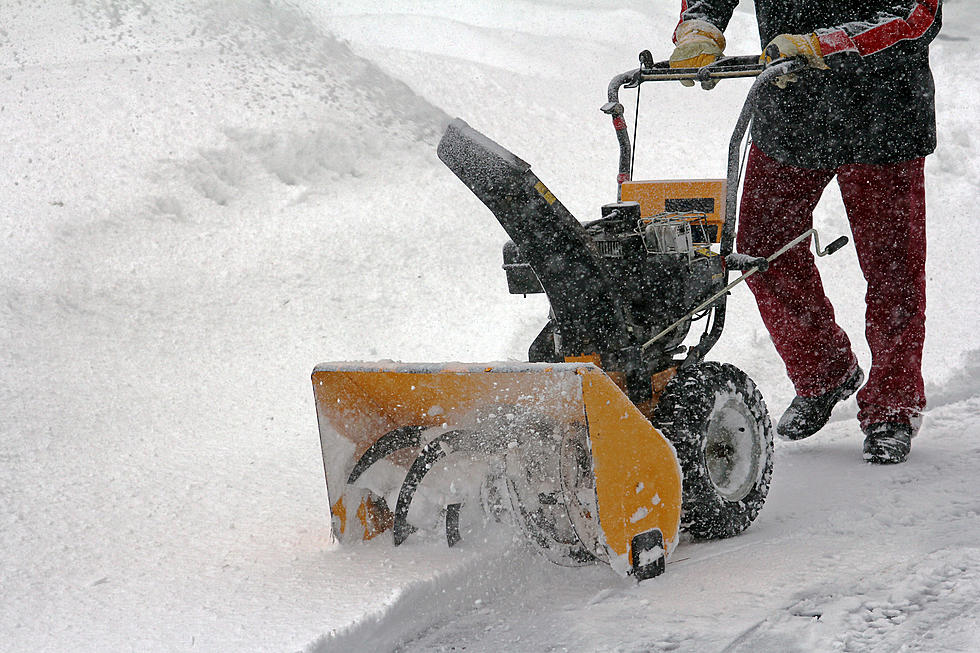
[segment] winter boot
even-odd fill
[[[883,422],[870,425],[864,429],[865,437],[863,449],[865,461],[876,464],[893,464],[905,462],[908,456],[914,431],[910,425],[902,423]]]
[[[864,374],[862,368],[858,367],[840,385],[819,396],[809,397],[795,397],[780,419],[776,429],[779,436],[789,440],[799,440],[809,437],[821,429],[828,421],[834,406],[841,401],[849,397],[859,389],[864,379]]]

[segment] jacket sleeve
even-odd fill
[[[864,57],[870,56],[887,49],[903,41],[920,41],[924,47],[934,38],[941,24],[941,0],[894,0],[892,7],[885,11],[880,11],[871,20],[850,22],[839,26],[815,30],[825,57],[841,53],[856,53]]]
[[[735,8],[740,0],[681,0],[681,9],[680,22],[691,20],[703,20],[723,31],[726,29]]]

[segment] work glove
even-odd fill
[[[805,57],[810,67],[824,70],[829,69],[823,58],[820,44],[816,33],[807,34],[781,34],[772,39],[763,52],[760,58],[760,63],[767,64],[779,58],[788,58]],[[774,82],[780,89],[784,88],[790,83],[796,82],[798,78],[795,72],[775,78]]]
[[[674,35],[675,49],[670,58],[669,62],[670,68],[699,68],[710,64],[723,55],[723,51],[726,45],[726,40],[722,32],[715,26],[705,21],[699,20],[688,20],[680,23],[676,29]],[[717,81],[711,80],[702,83],[702,87],[707,89],[713,88]],[[680,80],[684,86],[694,87],[694,80]]]

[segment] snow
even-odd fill
[[[770,498],[753,527],[732,541],[680,544],[662,576],[638,585],[602,567],[558,568],[493,531],[450,550],[425,542],[338,547],[332,541],[309,373],[324,360],[520,361],[548,310],[542,296],[510,297],[499,263],[504,234],[487,211],[433,156],[442,125],[457,115],[530,163],[556,196],[582,220],[613,198],[617,150],[608,118],[599,112],[609,76],[633,67],[641,48],[665,59],[677,12],[673,2],[505,0],[489,3],[450,0],[234,0],[5,0],[0,6],[0,256],[5,263],[0,285],[0,637],[10,651],[488,650],[971,651],[980,649],[980,479],[980,351],[975,330],[978,234],[973,213],[980,198],[977,73],[967,44],[980,25],[976,1],[946,0],[946,27],[932,50],[938,90],[940,149],[927,160],[929,225],[927,385],[931,404],[907,465],[879,469],[862,463],[853,399],[840,407],[826,430],[806,442],[777,444]],[[729,131],[746,86],[732,81],[707,94],[673,85],[644,91],[637,166],[649,177],[717,177],[723,169]],[[712,356],[747,370],[777,417],[793,393],[745,288],[732,294],[728,329]],[[828,292],[864,366],[863,284],[852,246],[819,262]],[[832,185],[815,215],[828,241],[848,231],[839,195]],[[753,17],[740,10],[728,30],[731,53],[758,49]]]

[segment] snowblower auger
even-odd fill
[[[764,67],[753,57],[723,59],[705,68],[674,70],[642,53],[641,68],[613,77],[604,111],[612,117],[620,147],[619,201],[603,206],[600,219],[583,224],[576,220],[524,161],[458,119],[449,124],[438,147],[439,158],[489,208],[512,240],[504,246],[504,267],[511,294],[546,293],[551,307],[547,323],[529,349],[528,363],[474,364],[333,363],[316,366],[313,378],[334,535],[343,541],[369,540],[390,531],[395,545],[436,532],[452,546],[464,538],[464,524],[489,517],[514,524],[534,547],[557,564],[574,565],[606,560],[617,572],[643,579],[660,574],[683,526],[696,538],[730,537],[749,527],[765,500],[772,468],[772,430],[765,404],[751,379],[731,365],[703,361],[722,333],[728,289],[811,235],[809,231],[766,260],[733,253],[740,146],[750,121],[752,103],[759,87],[806,64],[786,60]],[[756,76],[732,136],[725,180],[632,182],[632,155],[618,90],[650,81],[686,79],[702,80]],[[706,327],[695,345],[683,344],[694,322],[704,319]],[[737,281],[726,283],[729,270],[746,271]],[[840,239],[818,253],[835,251],[847,240]]]
[[[682,480],[672,447],[601,370],[589,363],[468,365],[432,365],[335,363],[316,366],[313,376],[325,469],[336,536],[343,541],[370,539],[391,528],[398,545],[418,526],[431,530],[437,520],[445,520],[449,544],[459,540],[458,512],[469,502],[492,514],[504,508],[533,544],[556,563],[574,565],[597,559],[607,560],[623,573],[636,567],[630,556],[677,542]],[[437,475],[441,458],[455,457],[449,470],[467,469],[473,476],[455,475],[447,484],[427,477]],[[433,492],[416,506],[423,491]]]

